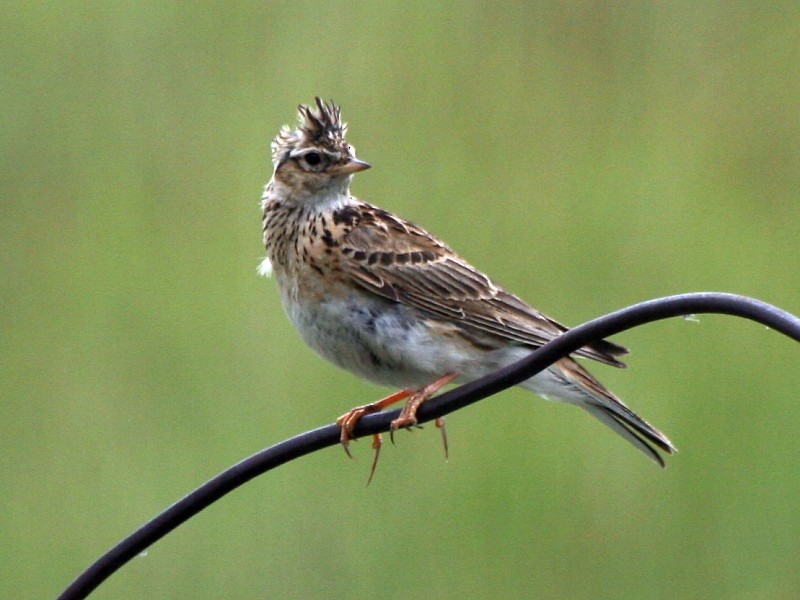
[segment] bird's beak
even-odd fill
[[[329,168],[328,171],[332,172],[336,175],[350,175],[371,168],[370,164],[360,160],[353,158],[346,163]]]

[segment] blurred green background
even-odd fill
[[[716,290],[749,294],[800,314],[800,8],[796,2],[535,3],[108,2],[5,2],[0,9],[1,317],[0,598],[52,598],[107,548],[218,471],[267,445],[329,422],[349,408],[386,393],[326,364],[305,348],[283,314],[274,282],[255,276],[263,252],[258,200],[271,171],[267,145],[282,124],[295,122],[297,105],[319,95],[339,101],[359,155],[375,167],[355,179],[355,194],[422,224],[507,287],[559,320],[573,325],[643,299],[687,291]],[[699,324],[679,319],[643,327],[616,338],[633,349],[626,372],[598,366],[593,371],[644,417],[666,432],[680,449],[664,472],[581,412],[512,390],[448,418],[452,457],[446,464],[435,429],[400,435],[396,447],[386,446],[376,478],[368,488],[369,442],[357,443],[353,462],[336,447],[296,461],[248,484],[177,530],[106,582],[92,598],[795,598],[800,596],[799,345],[760,326],[728,317],[702,316]]]

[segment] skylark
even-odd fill
[[[415,425],[417,408],[447,383],[472,380],[518,360],[568,329],[535,309],[488,278],[424,229],[349,194],[353,175],[371,166],[355,157],[355,150],[345,139],[347,125],[341,121],[340,108],[317,97],[316,107],[298,106],[300,125],[294,130],[284,126],[271,145],[274,171],[262,197],[264,241],[268,255],[259,270],[274,273],[286,313],[307,344],[326,360],[365,379],[402,390],[382,400],[352,409],[338,419],[345,451],[359,418],[407,397],[408,401],[398,418],[392,422],[392,432]],[[657,449],[671,454],[675,449],[667,437],[634,413],[572,358],[567,356],[520,385],[544,398],[577,405],[606,425],[660,465],[665,464]],[[603,339],[580,349],[574,354],[620,368],[627,349]],[[381,443],[379,435],[374,437],[373,473]]]

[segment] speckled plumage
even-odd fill
[[[318,98],[315,109],[300,105],[300,126],[294,130],[284,127],[272,145],[274,172],[262,198],[264,241],[286,312],[307,343],[325,359],[368,380],[409,390],[410,400],[396,427],[414,424],[416,407],[428,397],[414,391],[425,389],[427,396],[439,389],[432,382],[473,379],[516,360],[562,333],[567,329],[490,280],[431,234],[411,223],[351,196],[349,187],[353,174],[370,166],[356,159],[354,149],[345,140],[346,126],[341,120],[339,108]],[[565,401],[582,407],[662,465],[664,461],[653,446],[671,454],[675,449],[666,437],[632,412],[573,359],[567,357],[521,385],[549,399]],[[617,359],[628,351],[612,342],[601,341],[581,349],[575,354],[615,366],[625,366]],[[386,406],[375,404],[356,414],[363,406],[341,417],[344,444],[360,415]]]

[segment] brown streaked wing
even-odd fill
[[[364,205],[360,220],[341,242],[343,253],[342,269],[358,286],[384,297],[425,311],[433,315],[458,322],[464,327],[477,329],[476,333],[538,347],[562,334],[567,328],[531,307],[519,298],[496,285],[489,278],[462,259],[443,243],[415,225],[369,205]],[[628,353],[623,347],[604,340],[581,349],[574,354],[619,367],[625,365],[615,357]]]

